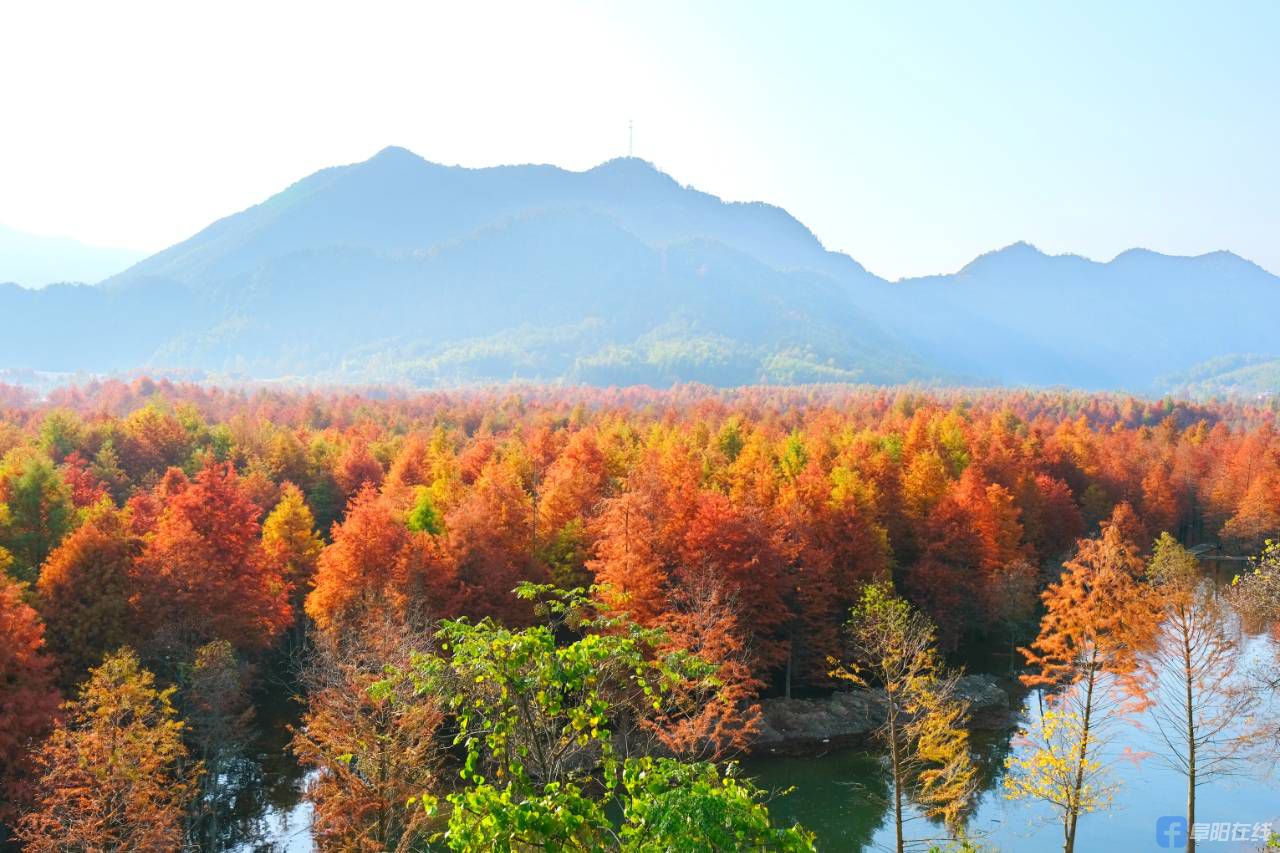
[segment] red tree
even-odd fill
[[[759,674],[784,662],[788,655],[788,644],[782,628],[792,619],[784,597],[784,562],[780,544],[759,513],[735,509],[727,497],[717,492],[702,492],[699,497],[680,549],[681,562],[676,573],[677,585],[692,590],[707,582],[722,585],[727,595],[739,603],[742,623],[748,632],[754,672]]]
[[[519,583],[528,580],[541,582],[545,577],[531,559],[533,518],[531,500],[511,466],[500,461],[492,461],[487,465],[463,500],[446,518],[450,552],[455,558],[462,595],[461,609],[464,614],[477,618],[489,616],[517,624],[526,624],[532,615],[527,604],[516,599],[512,592]]]
[[[723,580],[705,574],[675,593],[669,609],[658,621],[668,637],[659,651],[683,651],[714,667],[713,678],[697,679],[676,685],[666,712],[653,722],[660,743],[677,755],[687,759],[717,759],[747,748],[760,728],[762,714],[754,700],[763,683],[752,674],[753,659],[746,640],[749,633],[741,620],[742,606],[727,590]]]
[[[72,451],[63,461],[61,469],[62,477],[70,489],[71,500],[76,507],[83,508],[91,506],[110,493],[107,486],[97,475],[89,464],[78,451]]]
[[[604,459],[591,432],[579,432],[574,435],[563,452],[547,469],[540,486],[538,512],[539,530],[542,535],[551,535],[572,521],[588,517],[602,497],[607,481]]]
[[[601,590],[601,600],[606,610],[616,614],[625,614],[640,625],[652,627],[666,608],[667,569],[655,547],[657,525],[653,517],[653,506],[645,496],[635,492],[626,492],[606,501],[592,528],[595,539],[594,556],[587,564]]]
[[[243,652],[264,649],[291,621],[287,582],[262,551],[258,519],[262,511],[240,490],[238,478],[229,464],[211,463],[199,472],[194,481],[178,489],[175,483],[161,484],[170,495],[136,565],[134,603],[151,652],[178,651],[186,653],[213,639],[227,639]]]
[[[335,463],[334,477],[345,498],[349,499],[355,496],[366,484],[376,488],[381,485],[384,474],[382,466],[369,450],[367,443],[361,440],[352,440]]]
[[[436,615],[452,615],[456,591],[455,572],[436,539],[427,533],[411,533],[402,519],[371,486],[366,486],[350,504],[345,520],[334,528],[332,543],[320,553],[314,586],[305,603],[306,612],[322,631],[333,632],[377,606],[388,605],[400,613],[429,612]]]
[[[28,756],[30,748],[49,730],[58,707],[59,696],[54,684],[53,661],[44,651],[44,627],[35,611],[24,602],[22,585],[0,572],[0,711],[0,790],[0,822],[7,822],[14,817],[13,808],[26,801],[31,793]]]

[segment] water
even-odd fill
[[[247,853],[307,853],[315,849],[310,834],[311,806],[303,797],[307,777],[288,750],[293,728],[300,724],[304,704],[297,700],[299,689],[295,677],[296,663],[287,653],[269,667],[255,700],[254,738],[246,762],[249,769],[245,797],[239,800],[222,842],[223,849]]]
[[[816,833],[820,850],[849,851],[891,850],[895,846],[886,770],[879,752],[851,749],[808,758],[759,758],[744,762],[744,771],[769,791],[795,790],[787,796],[776,796],[770,803],[770,811],[779,822],[799,822]],[[1116,726],[1104,758],[1111,766],[1112,779],[1121,785],[1109,809],[1081,817],[1077,835],[1078,851],[1143,851],[1163,849],[1155,837],[1158,819],[1185,813],[1185,779],[1158,758],[1164,749],[1148,712]],[[1006,851],[1045,853],[1062,850],[1062,832],[1053,810],[1027,801],[1007,801],[1000,787],[1004,756],[1021,748],[1013,742],[1013,730],[975,733],[973,741],[983,770],[982,793],[967,828],[979,842]],[[1270,822],[1274,831],[1280,831],[1280,779],[1265,757],[1246,764],[1235,777],[1215,779],[1198,790],[1197,822],[1245,824],[1252,835],[1254,824]],[[913,812],[904,834],[908,839],[939,838],[942,830]],[[1248,639],[1241,658],[1253,662],[1277,652],[1273,642],[1263,636]],[[1263,844],[1249,840],[1204,842],[1203,851],[1257,851]],[[1022,721],[1035,721],[1041,711],[1038,694],[1029,692],[1017,700]],[[1277,708],[1272,705],[1263,712],[1274,721]]]
[[[816,833],[820,850],[856,852],[893,849],[894,832],[889,809],[889,789],[881,752],[850,748],[811,757],[758,757],[743,762],[743,772],[774,794],[768,806],[778,823],[799,822]],[[1105,757],[1120,787],[1110,809],[1081,817],[1078,832],[1077,850],[1135,852],[1161,849],[1155,832],[1159,818],[1184,813],[1185,779],[1158,758],[1164,749],[1148,712],[1116,726]],[[227,848],[239,851],[313,851],[309,831],[310,809],[301,796],[306,780],[287,754],[288,725],[296,725],[300,710],[288,685],[279,682],[264,692],[259,712],[259,790],[247,803],[239,824],[242,834]],[[1061,827],[1049,807],[1004,798],[1000,785],[1005,756],[1022,748],[1014,742],[1014,729],[974,732],[973,742],[982,774],[982,792],[967,827],[979,842],[1004,851],[1045,853],[1062,850]],[[1253,825],[1268,822],[1280,832],[1280,778],[1264,759],[1245,765],[1236,777],[1215,779],[1198,790],[1198,821]],[[1262,635],[1247,638],[1242,646],[1241,669],[1277,654],[1276,642]],[[1041,696],[1016,689],[1011,694],[1021,720],[1032,721],[1040,714]],[[941,829],[913,812],[905,830],[909,839],[942,838]],[[1203,842],[1204,853],[1259,850],[1262,843],[1250,840]],[[1274,703],[1259,712],[1273,720],[1280,718],[1280,709]]]

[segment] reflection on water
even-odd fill
[[[771,812],[781,822],[799,821],[817,834],[820,850],[852,851],[893,849],[894,832],[888,809],[887,771],[878,754],[848,749],[813,758],[756,758],[743,766],[764,787],[775,792],[794,787],[793,793],[770,802]],[[1148,712],[1118,726],[1105,758],[1121,787],[1110,810],[1081,817],[1077,850],[1137,851],[1160,850],[1154,831],[1159,817],[1183,815],[1186,794],[1185,779],[1157,758],[1164,747]],[[973,740],[982,768],[982,793],[968,825],[970,833],[983,843],[1004,851],[1048,853],[1062,849],[1061,827],[1050,810],[1031,803],[1006,801],[1000,789],[1004,758],[1012,749],[1013,728],[995,732],[975,732]],[[1215,779],[1199,789],[1198,822],[1254,825],[1269,822],[1280,832],[1280,780],[1266,759],[1246,764],[1235,777]],[[1276,655],[1276,644],[1265,636],[1248,638],[1241,653],[1245,663]],[[1040,695],[1033,691],[1016,699],[1022,720],[1035,720],[1040,712]],[[940,830],[916,814],[905,831],[908,838],[936,837]],[[1263,845],[1250,840],[1210,842],[1205,851],[1256,851]],[[1264,713],[1273,720],[1279,708],[1269,706]]]
[[[257,853],[269,851],[310,851],[314,849],[310,834],[310,806],[302,798],[305,781],[303,772],[289,752],[290,727],[298,724],[304,708],[297,698],[298,692],[292,660],[285,658],[273,663],[255,697],[254,738],[241,766],[242,779],[229,780],[229,788],[236,793],[219,849]]]
[[[840,850],[861,850],[871,841],[877,829],[886,823],[890,806],[888,781],[878,753],[849,749],[809,758],[756,758],[743,763],[744,774],[756,778],[766,789],[778,793],[768,805],[780,824],[797,822],[818,833],[823,849]],[[790,794],[781,793],[794,788]]]
[[[770,810],[780,823],[799,822],[816,833],[820,850],[852,851],[893,849],[894,830],[889,817],[889,789],[882,754],[868,749],[846,749],[808,758],[758,757],[743,762],[743,771],[771,791],[795,790],[770,801]],[[283,666],[268,679],[257,699],[257,730],[251,758],[235,787],[234,818],[225,829],[223,849],[242,851],[313,851],[309,832],[310,808],[302,799],[304,777],[288,751],[289,726],[297,724],[302,708],[293,698],[298,690]],[[1155,833],[1158,818],[1184,812],[1185,779],[1156,758],[1164,748],[1148,713],[1118,726],[1106,757],[1121,787],[1110,809],[1080,818],[1078,849],[1136,852],[1160,849]],[[1051,810],[1031,803],[1006,801],[999,787],[1005,758],[1013,749],[1013,727],[975,732],[972,740],[982,774],[982,792],[969,822],[969,830],[980,842],[1003,851],[1055,852],[1062,848],[1061,829]],[[1280,780],[1265,761],[1249,764],[1234,778],[1214,779],[1199,790],[1198,820],[1208,823],[1269,823],[1280,832]],[[1278,654],[1275,642],[1264,635],[1247,638],[1243,644],[1241,669]],[[1020,720],[1032,721],[1041,713],[1041,695],[1012,685],[1010,692]],[[907,824],[907,838],[939,837],[940,829],[917,815]],[[1260,849],[1258,841],[1212,842],[1202,848],[1208,853]],[[1002,671],[1009,666],[1006,658],[966,662],[972,670]],[[1261,711],[1272,720],[1280,715],[1274,703]]]

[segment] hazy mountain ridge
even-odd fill
[[[1022,242],[978,258],[956,274],[898,282],[899,305],[927,304],[901,331],[926,357],[932,356],[1008,384],[1063,384],[1102,389],[1158,390],[1157,379],[1215,357],[1242,352],[1279,354],[1267,314],[1280,308],[1280,280],[1253,263],[1225,251],[1193,257],[1168,256],[1146,250],[1130,250],[1105,263],[1072,255],[1050,256]]]
[[[221,220],[188,239],[143,261],[106,282],[118,286],[144,276],[167,277],[193,285],[247,270],[263,260],[290,252],[332,245],[355,246],[393,253],[420,250],[465,238],[494,223],[529,212],[581,208],[607,215],[647,243],[662,243],[702,236],[751,253],[774,267],[815,267],[815,258],[835,269],[862,268],[844,256],[828,253],[809,230],[782,209],[762,203],[730,203],[681,185],[643,160],[616,159],[581,173],[550,166],[503,166],[474,169],[433,164],[403,149],[390,147],[361,163],[322,170],[300,181],[265,202]]]
[[[19,327],[0,346],[0,365],[45,370],[188,369],[255,377],[433,384],[519,379],[605,383],[700,381],[712,383],[929,380],[1159,390],[1161,378],[1240,351],[1280,357],[1265,321],[1280,307],[1280,279],[1228,252],[1181,259],[1136,249],[1104,263],[1069,255],[1050,257],[1024,242],[985,254],[951,275],[885,282],[845,255],[829,252],[803,224],[781,208],[761,203],[730,203],[685,186],[639,159],[614,160],[580,173],[543,165],[470,169],[432,164],[403,149],[389,147],[365,162],[323,170],[104,281],[102,287],[0,288],[0,308]]]
[[[1194,399],[1202,399],[1223,396],[1248,396],[1252,397],[1271,396],[1280,393],[1280,358],[1247,354],[1224,356],[1208,360],[1185,371],[1159,378],[1158,385],[1170,393]]]
[[[31,235],[0,224],[0,283],[12,283],[31,288],[39,287],[58,282],[97,281],[124,269],[144,257],[145,253],[130,249],[90,246],[68,238]]]

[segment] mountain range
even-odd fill
[[[1229,252],[1178,258],[1134,249],[1104,264],[1076,256],[1049,256],[1022,242],[985,255],[953,274],[889,282],[871,274],[848,255],[828,251],[804,225],[778,206],[729,202],[678,183],[641,159],[621,158],[580,173],[543,165],[471,169],[433,164],[402,148],[387,148],[365,162],[327,169],[95,284],[53,284],[37,290],[0,284],[0,312],[7,320],[0,344],[0,367],[50,372],[180,371],[217,378],[406,384],[420,387],[514,380],[664,385],[685,380],[727,385],[761,382],[920,382],[1078,387],[1151,393],[1180,388],[1214,389],[1217,376],[1241,377],[1235,390],[1257,390],[1280,376],[1280,351],[1269,326],[1280,307],[1280,278]]]
[[[52,282],[83,281],[97,281],[121,270],[142,259],[146,253],[130,249],[90,246],[68,238],[32,235],[0,224],[0,281],[11,282],[30,287],[37,287]]]

